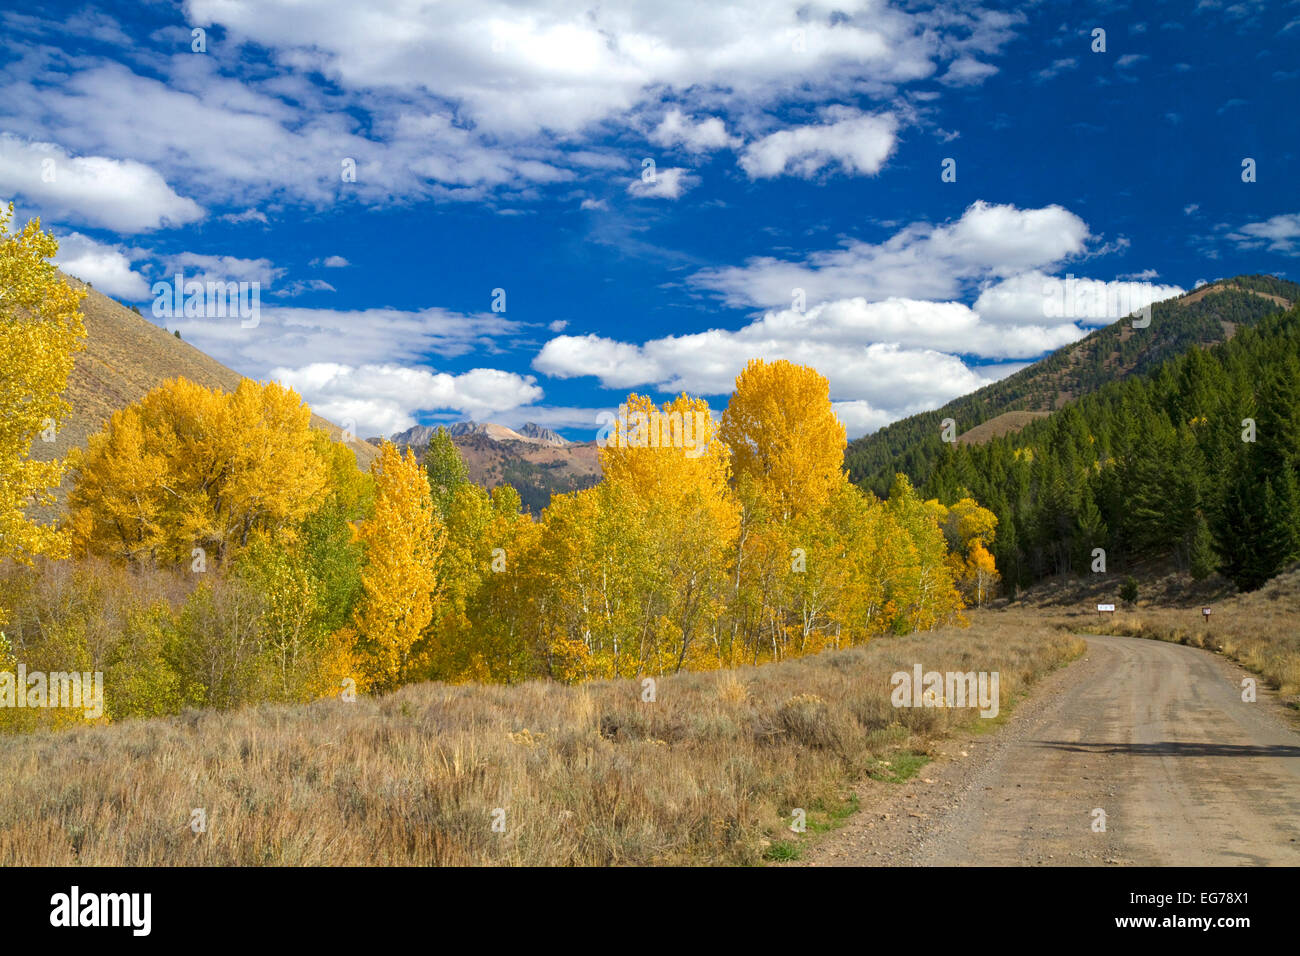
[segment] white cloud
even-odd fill
[[[375,0],[359,6],[350,0],[323,0],[306,6],[293,0],[262,0],[254,5],[218,0],[190,0],[186,7],[194,24],[221,23],[235,43],[244,39],[273,50],[280,62],[317,70],[350,89],[423,89],[459,103],[475,125],[497,134],[531,133],[545,128],[566,134],[633,109],[652,91],[721,91],[727,98],[761,105],[782,99],[796,86],[848,96],[856,91],[884,92],[894,85],[933,76],[945,61],[962,64],[949,74],[972,77],[971,56],[996,54],[1009,39],[1016,17],[972,6],[957,16],[942,12],[908,12],[871,0],[849,0],[832,8],[788,0],[756,6],[739,0],[701,5],[687,0],[593,6],[581,0],[552,0],[522,9],[508,0],[472,0],[438,3],[436,14],[411,0]]]
[[[976,201],[956,221],[936,226],[922,222],[908,225],[880,244],[849,239],[840,249],[812,253],[800,262],[758,256],[742,266],[702,270],[690,279],[694,285],[720,292],[727,303],[734,306],[784,307],[792,304],[795,289],[802,289],[808,303],[862,296],[871,301],[892,297],[940,300],[957,298],[971,281],[1005,277],[1055,264],[1085,252],[1091,232],[1081,218],[1057,205],[1030,210]]]
[[[271,370],[272,378],[298,391],[317,413],[336,423],[353,425],[358,435],[393,434],[417,424],[413,412],[457,412],[475,420],[489,419],[501,412],[534,403],[544,395],[533,377],[482,367],[457,375],[390,363],[356,366],[333,363],[315,363],[300,367],[278,367]]]
[[[319,279],[310,279],[308,280],[296,280],[276,290],[274,294],[278,296],[289,297],[294,297],[311,292],[335,292],[336,288],[326,281]]]
[[[652,180],[648,181],[642,178],[635,179],[627,186],[627,192],[635,198],[651,198],[673,200],[680,198],[684,193],[699,183],[699,177],[680,167],[656,169]]]
[[[222,215],[221,220],[234,223],[253,222],[259,222],[267,225],[269,221],[266,215],[259,210],[250,208],[241,212]]]
[[[541,188],[628,162],[592,143],[614,131],[645,135],[647,116],[656,117],[652,138],[697,153],[738,145],[737,132],[754,135],[758,119],[792,104],[892,101],[902,86],[942,75],[946,82],[977,82],[993,68],[981,61],[1001,54],[1024,16],[969,6],[959,11],[896,8],[877,0],[852,0],[830,7],[789,0],[754,6],[741,0],[592,5],[583,0],[548,0],[522,8],[512,0],[445,0],[434,7],[420,0],[320,0],[309,5],[293,0],[187,0],[185,22],[220,27],[221,56],[189,54],[182,29],[154,31],[146,75],[112,60],[86,55],[73,62],[46,55],[36,40],[31,54],[9,64],[0,85],[0,117],[6,129],[31,139],[52,139],[68,150],[143,164],[209,205],[289,200],[318,206],[352,198],[369,203],[537,198]],[[879,167],[871,145],[830,144],[831,160],[852,171]],[[64,24],[29,16],[19,33],[58,37]],[[356,161],[357,181],[344,183],[338,173],[344,158]],[[791,165],[806,171],[816,160],[796,151]],[[270,69],[235,69],[266,58]],[[257,55],[242,59],[243,45],[255,46]]]
[[[954,61],[944,75],[940,78],[940,82],[953,86],[966,86],[977,85],[989,76],[998,72],[997,68],[987,63],[981,62],[972,57],[967,56]]]
[[[341,354],[357,365],[401,364],[420,365],[431,354],[455,358],[478,350],[497,351],[523,327],[499,313],[459,313],[437,308],[408,311],[393,309],[339,310],[268,306],[263,302],[257,327],[245,329],[237,319],[175,319],[185,339],[229,366],[255,377],[274,367],[293,367],[334,362]]]
[[[833,402],[833,410],[844,425],[848,436],[857,437],[874,431],[889,423],[894,418],[889,413],[873,407],[869,402],[862,400]]]
[[[1289,255],[1300,254],[1300,213],[1276,215],[1265,221],[1243,225],[1236,231],[1228,234],[1229,238],[1245,249],[1258,249],[1266,247],[1268,251]]]
[[[181,225],[202,218],[204,210],[193,201],[177,194],[155,170],[136,161],[111,159],[101,156],[73,156],[55,143],[30,142],[6,133],[0,133],[0,179],[6,187],[40,209],[45,217],[110,229],[123,233],[134,233]]]
[[[533,362],[535,370],[561,379],[595,375],[604,387],[619,390],[651,385],[665,392],[685,391],[701,395],[724,395],[733,390],[735,378],[751,358],[784,359],[814,367],[831,381],[831,398],[838,402],[865,402],[893,418],[939,405],[994,380],[951,355],[929,349],[907,348],[891,343],[853,345],[823,337],[800,336],[758,325],[735,332],[717,329],[695,334],[663,337],[638,345],[596,336],[559,336],[546,344]]]
[[[344,257],[339,255],[332,255],[325,258],[322,263],[325,268],[343,268],[350,265],[349,261]]]
[[[285,269],[276,267],[267,258],[247,259],[232,256],[212,255],[185,252],[165,258],[163,264],[166,274],[165,278],[169,280],[177,273],[183,274],[186,281],[193,280],[205,283],[238,281],[257,282],[266,288],[262,291],[269,291],[275,281],[286,273]]]
[[[532,368],[556,378],[596,377],[606,389],[645,387],[707,395],[727,394],[747,360],[783,358],[819,369],[831,382],[831,396],[849,428],[860,433],[899,417],[939,405],[1021,368],[1024,361],[1081,339],[1090,325],[1117,320],[1154,302],[1182,294],[1180,286],[1152,284],[1150,271],[1128,280],[1064,279],[1041,270],[1087,252],[1091,233],[1081,219],[1059,206],[1025,210],[976,202],[955,223],[907,225],[881,244],[849,242],[840,250],[813,254],[800,263],[759,258],[739,268],[697,273],[694,284],[720,291],[734,305],[767,307],[743,327],[661,337],[639,344],[596,335],[561,335],[544,344]],[[792,289],[805,291],[803,303],[792,303]],[[955,300],[964,294],[976,296],[973,306]],[[979,364],[967,364],[960,356],[976,356]]]
[[[1064,278],[1048,276],[1038,271],[1029,271],[984,288],[973,307],[985,321],[998,325],[1019,325],[1030,323],[1080,322],[1087,325],[1107,324],[1127,316],[1151,304],[1183,294],[1186,290],[1179,286],[1156,284],[1144,280],[1151,277],[1141,273],[1139,279],[1109,281],[1070,276]]]
[[[738,146],[741,140],[729,136],[722,120],[716,117],[710,117],[696,123],[678,109],[671,109],[664,117],[660,124],[650,135],[650,142],[666,147],[680,146],[689,152],[700,153]]]
[[[1076,58],[1071,57],[1054,60],[1051,65],[1038,71],[1034,77],[1041,82],[1049,80],[1067,71],[1073,70],[1077,68],[1078,62]]]
[[[609,207],[604,199],[597,199],[587,198],[582,200],[580,207],[583,210],[605,210]]]
[[[150,286],[143,276],[132,268],[132,256],[119,245],[105,244],[75,232],[59,238],[59,250],[54,262],[66,273],[91,284],[94,288],[111,296],[129,302],[139,302],[150,298]]]
[[[896,145],[897,120],[890,114],[873,115],[842,107],[827,109],[823,124],[802,126],[773,133],[747,145],[740,159],[740,165],[751,179],[771,178],[787,174],[809,178],[831,165],[837,165],[840,171],[850,175],[873,175],[878,172]]]

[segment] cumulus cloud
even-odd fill
[[[777,131],[747,145],[740,159],[740,165],[751,179],[771,178],[787,174],[809,179],[830,165],[849,175],[873,175],[878,172],[896,145],[897,119],[890,114],[870,115],[849,108],[837,107],[826,111],[824,123]]]
[[[1091,325],[1107,324],[1130,315],[1151,304],[1183,294],[1186,290],[1179,286],[1151,283],[1144,272],[1139,279],[1101,280],[1074,276],[1054,277],[1035,270],[990,285],[981,292],[974,307],[983,320],[998,325],[1019,325],[1027,323],[1059,323],[1063,320]]]
[[[292,0],[264,0],[255,4],[235,4],[222,0],[190,0],[187,8],[194,23],[220,23],[234,42],[249,41],[273,50],[282,63],[314,68],[350,89],[425,89],[462,104],[475,125],[498,134],[520,134],[546,129],[568,134],[637,106],[651,91],[720,90],[732,99],[762,105],[784,97],[796,85],[844,95],[865,90],[881,92],[895,85],[932,76],[945,63],[958,62],[957,74],[971,77],[970,57],[997,54],[1009,40],[1016,17],[971,6],[958,19],[939,12],[910,12],[864,0],[818,10],[799,0],[757,5],[731,0],[703,5],[676,0],[665,3],[591,6],[579,0],[558,0],[530,5],[525,17],[511,0],[471,0],[438,4],[437,16],[417,16],[400,0],[377,0],[360,6],[348,0],[325,0],[305,6]]]
[[[871,301],[893,297],[940,300],[957,298],[969,281],[1011,276],[1032,269],[1049,267],[1086,251],[1090,233],[1085,221],[1059,205],[1027,209],[976,201],[956,221],[936,226],[925,222],[909,224],[881,243],[850,240],[839,249],[815,252],[798,261],[761,257],[750,259],[745,265],[702,270],[691,278],[692,284],[720,293],[729,305],[775,307],[791,304],[798,289],[810,303],[863,296]]]
[[[700,153],[738,146],[741,140],[728,136],[724,122],[716,117],[709,117],[697,123],[690,119],[679,109],[671,109],[664,117],[660,124],[650,135],[651,142],[670,148],[679,146],[689,152]]]
[[[420,365],[429,354],[450,358],[481,351],[494,352],[523,329],[522,324],[497,313],[462,313],[436,308],[408,311],[385,308],[345,310],[281,307],[267,307],[264,302],[257,327],[245,329],[238,320],[206,319],[184,319],[176,322],[186,340],[226,364],[256,377],[273,367],[298,367],[335,361],[341,354],[357,365],[399,364]]]
[[[1038,81],[1043,82],[1051,79],[1065,72],[1078,68],[1078,62],[1076,58],[1063,58],[1054,60],[1050,65],[1036,72],[1035,77]]]
[[[185,252],[164,258],[163,265],[169,280],[176,273],[183,274],[186,281],[213,282],[257,282],[269,290],[276,280],[286,273],[285,269],[277,267],[267,258],[247,259],[231,256],[202,254]]]
[[[190,201],[161,191],[170,182],[209,205],[288,200],[318,205],[355,198],[372,203],[409,200],[476,201],[492,198],[535,198],[541,188],[627,162],[592,145],[611,130],[644,134],[646,116],[657,117],[650,142],[696,153],[739,146],[736,133],[787,105],[891,99],[905,85],[942,76],[946,82],[977,82],[992,69],[983,60],[1000,55],[1022,17],[972,5],[956,16],[942,10],[900,9],[871,0],[851,0],[832,9],[790,0],[754,6],[741,0],[591,6],[581,0],[545,0],[524,10],[511,0],[448,0],[431,9],[410,0],[259,1],[188,0],[185,22],[220,29],[223,58],[184,52],[184,30],[155,31],[147,73],[106,58],[85,55],[72,62],[33,53],[8,64],[0,86],[0,112],[5,128],[30,140],[54,140],[64,149],[158,171],[132,188],[157,191],[166,202],[124,204],[117,214],[132,229],[199,215]],[[749,156],[756,176],[785,158],[796,176],[832,164],[855,174],[880,166],[879,143],[856,145],[814,128],[811,132],[779,131]],[[8,25],[37,45],[65,28],[57,21],[28,17]],[[231,71],[246,44],[272,69]],[[340,180],[342,161],[355,161],[356,181]],[[141,168],[123,167],[117,174],[147,178]]]
[[[91,284],[98,290],[123,301],[138,302],[150,298],[150,285],[140,273],[134,270],[132,254],[119,245],[101,243],[84,235],[76,232],[59,237],[59,250],[54,262],[66,273]]]
[[[639,178],[628,184],[627,192],[635,198],[649,198],[675,200],[681,197],[684,193],[699,183],[699,177],[680,167],[656,169],[652,179]]]
[[[49,142],[31,142],[7,133],[0,133],[0,179],[8,188],[38,208],[46,218],[111,229],[123,233],[137,233],[188,223],[202,218],[204,211],[196,202],[177,194],[157,171],[137,161],[112,159],[102,156],[75,156],[59,146]]]
[[[298,391],[316,412],[337,423],[353,425],[356,435],[390,435],[417,424],[414,412],[431,413],[453,411],[472,419],[487,420],[499,413],[536,402],[544,395],[534,378],[496,369],[478,368],[458,375],[390,363],[357,366],[324,362],[298,367],[278,367],[271,370],[272,378]]]
[[[998,72],[997,68],[990,64],[979,61],[973,57],[965,56],[953,62],[939,81],[952,86],[969,86],[978,84],[988,77]]]
[[[751,358],[784,359],[815,367],[830,380],[832,400],[865,402],[893,417],[932,407],[995,380],[952,356],[930,349],[905,348],[897,344],[878,342],[854,347],[823,338],[789,336],[752,326],[738,332],[719,330],[655,339],[639,345],[596,336],[559,336],[545,345],[532,364],[537,371],[560,379],[594,375],[605,388],[624,389],[650,385],[667,392],[685,391],[702,395],[725,395],[733,389],[735,377]]]
[[[797,263],[762,258],[733,269],[706,270],[693,277],[694,284],[721,292],[732,304],[765,308],[742,327],[660,337],[639,344],[599,335],[562,335],[547,341],[534,360],[533,369],[556,378],[595,377],[605,388],[622,389],[651,385],[660,390],[719,395],[730,392],[735,377],[751,358],[784,359],[818,368],[831,382],[831,395],[848,427],[859,434],[899,417],[939,405],[1023,367],[1025,361],[1080,339],[1091,325],[1118,320],[1154,302],[1182,294],[1183,288],[1146,281],[1155,275],[1144,271],[1135,278],[1108,280],[1054,276],[1042,270],[1088,252],[1090,233],[1084,221],[1059,206],[1025,210],[976,202],[956,221],[936,226],[923,222],[904,227],[881,244],[850,242],[838,250],[814,254]]]

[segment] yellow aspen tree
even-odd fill
[[[998,520],[993,512],[979,505],[973,498],[965,497],[947,508],[942,523],[953,548],[966,552],[977,542],[981,543],[986,547],[994,541]]]
[[[787,655],[792,635],[803,646],[808,646],[806,624],[821,614],[821,593],[804,577],[810,542],[796,540],[802,536],[821,537],[816,522],[834,494],[848,482],[842,465],[847,433],[833,411],[828,380],[814,369],[782,360],[770,362],[754,358],[741,373],[720,425],[719,436],[732,451],[731,465],[737,493],[742,503],[742,520],[733,559],[732,600],[742,613],[732,621],[732,640],[741,639],[755,663],[769,652],[773,660]]]
[[[359,650],[368,660],[371,686],[388,690],[413,678],[429,655],[427,630],[433,618],[439,590],[437,568],[446,535],[437,516],[425,472],[409,447],[403,457],[392,443],[384,442],[372,467],[376,491],[373,517],[360,523],[358,534],[367,555],[362,580],[365,596],[355,615]]]
[[[329,485],[331,471],[310,425],[310,410],[295,392],[274,383],[265,384],[244,380],[231,395],[178,378],[164,383],[135,404],[114,414],[104,431],[90,437],[85,453],[73,457],[76,484],[69,498],[69,525],[77,552],[190,566],[198,548],[206,561],[221,562],[247,547],[254,534],[273,541],[293,541],[299,523],[318,506]]]
[[[683,394],[659,407],[647,396],[631,394],[610,441],[600,450],[605,483],[622,490],[638,503],[647,528],[660,594],[648,596],[654,604],[650,653],[645,658],[646,669],[656,673],[683,668],[689,660],[693,666],[716,666],[718,647],[715,633],[712,656],[701,640],[723,609],[723,591],[727,581],[726,565],[740,529],[740,505],[730,488],[730,450],[717,436],[717,426],[706,401]]]
[[[79,306],[86,293],[73,290],[49,261],[57,252],[58,244],[53,236],[41,230],[39,220],[33,218],[21,231],[10,233],[9,226],[14,211],[12,203],[0,210],[0,557],[6,556],[28,564],[35,555],[63,556],[67,539],[52,526],[40,524],[30,516],[31,507],[53,504],[53,492],[65,474],[63,461],[35,461],[30,457],[34,441],[53,436],[69,409],[62,397],[85,333]]]
[[[1000,578],[993,556],[985,547],[982,541],[977,539],[972,543],[965,562],[964,577],[968,592],[977,607],[982,607],[993,595]]]
[[[896,597],[902,617],[910,630],[931,629],[939,624],[958,619],[963,604],[956,588],[946,539],[939,524],[940,512],[932,505],[922,501],[906,476],[900,473],[896,475],[886,506],[905,534],[909,559],[894,564],[892,593]]]
[[[814,369],[781,360],[770,362],[753,358],[737,378],[736,387],[721,422],[719,437],[731,448],[733,473],[750,477],[773,519],[782,522],[825,505],[833,492],[848,480],[842,464],[847,443],[845,428],[834,413],[829,394],[829,381]]]

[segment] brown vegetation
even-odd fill
[[[890,674],[920,663],[928,670],[999,671],[1003,709],[1024,693],[1030,683],[1081,652],[1081,641],[1033,623],[1010,632],[987,613],[972,627],[878,640],[857,648],[764,666],[662,677],[651,704],[636,680],[600,681],[576,687],[537,681],[514,687],[430,684],[408,686],[386,697],[200,712],[93,728],[0,738],[0,865],[62,864],[125,865],[563,864],[759,863],[795,809],[841,809],[846,786],[901,750],[924,750],[937,735],[981,722],[975,709],[894,709],[890,702]],[[189,824],[197,807],[206,811],[206,833],[194,834]],[[495,809],[504,809],[504,833],[491,828]]]

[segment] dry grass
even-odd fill
[[[1003,615],[982,614],[972,627],[880,640],[867,647],[735,671],[676,675],[658,682],[656,703],[643,703],[641,685],[623,680],[570,687],[538,682],[514,687],[418,685],[381,698],[200,713],[72,731],[0,738],[0,865],[65,864],[119,865],[578,864],[759,863],[793,807],[842,807],[847,787],[885,756],[904,750],[923,750],[939,735],[980,722],[975,709],[893,709],[889,675],[920,663],[928,670],[999,671],[1004,709],[1033,681],[1082,652],[1082,641],[1037,623],[1008,629]],[[193,808],[207,811],[207,833],[194,835],[189,826]],[[494,808],[505,809],[505,833],[491,829]]]

